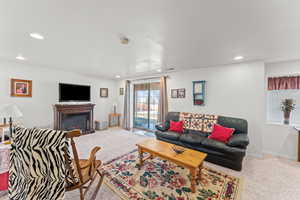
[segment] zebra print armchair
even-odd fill
[[[88,189],[95,179],[97,173],[100,177],[100,180],[96,187],[96,191],[93,196],[94,199],[103,181],[103,177],[99,169],[101,165],[101,161],[97,161],[95,155],[101,148],[96,146],[92,151],[89,159],[83,160],[79,159],[75,144],[73,138],[81,135],[80,129],[69,132],[47,129],[39,129],[35,128],[31,129],[16,127],[12,137],[12,147],[10,155],[9,186],[9,199],[14,200],[60,200],[65,198],[65,191],[80,189],[80,198],[83,200]],[[74,160],[72,161],[69,150],[69,139],[71,142]],[[88,187],[83,186],[89,182]],[[83,189],[87,190],[83,193]]]

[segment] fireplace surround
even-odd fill
[[[57,130],[63,130],[67,131],[75,129],[80,129],[84,135],[85,134],[93,133],[95,132],[94,127],[94,116],[93,118],[94,108],[95,104],[57,104],[53,106],[54,108],[54,129]]]

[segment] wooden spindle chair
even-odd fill
[[[87,192],[94,181],[99,174],[100,180],[97,185],[92,197],[93,200],[96,199],[96,196],[103,182],[103,176],[99,169],[102,163],[100,160],[96,160],[96,154],[102,147],[94,147],[90,153],[89,159],[79,159],[78,154],[74,140],[75,137],[79,137],[81,134],[81,130],[75,130],[67,133],[66,137],[70,140],[73,153],[73,158],[72,163],[67,161],[71,158],[68,158],[68,149],[65,149],[66,168],[69,172],[72,184],[66,184],[66,191],[70,191],[74,190],[79,189],[80,193],[80,199],[83,200]],[[73,162],[73,167],[72,165]]]

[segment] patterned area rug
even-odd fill
[[[241,178],[236,177],[205,167],[202,171],[202,180],[197,184],[196,193],[192,193],[190,189],[189,171],[168,161],[157,158],[146,161],[140,171],[138,168],[138,153],[134,151],[118,158],[114,159],[106,164],[103,168],[106,176],[105,179],[105,183],[124,200],[206,200],[239,200],[241,191],[242,190],[241,185],[242,181]]]

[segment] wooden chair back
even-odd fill
[[[78,173],[74,173],[74,168],[73,170],[72,162],[67,161],[71,159],[66,157],[66,166],[69,171],[70,178],[72,179],[72,185],[66,188],[67,192],[68,191],[79,188],[80,190],[80,196],[82,200],[88,189],[95,179],[97,173],[100,177],[100,179],[99,183],[96,188],[96,192],[94,193],[93,198],[95,198],[98,191],[101,185],[103,180],[103,176],[100,172],[98,168],[100,167],[102,163],[100,160],[96,160],[96,154],[101,148],[97,146],[93,148],[88,159],[79,159],[78,153],[74,139],[75,138],[80,136],[82,131],[78,130],[74,130],[72,131],[71,131],[66,134],[66,138],[70,140],[70,142],[73,154],[73,163],[75,164],[76,172]],[[90,181],[90,183],[88,187],[84,187],[85,184]],[[69,155],[68,154],[68,149],[66,149],[65,152],[65,156]],[[83,195],[82,189],[86,189],[85,193]],[[79,175],[76,178],[75,175]]]
[[[79,168],[79,159],[77,150],[76,145],[74,139],[76,137],[80,137],[81,133],[81,131],[79,130],[74,130],[66,133],[66,138],[70,140],[70,142],[73,154],[73,158],[76,166],[75,166],[79,177],[75,177],[76,175],[74,172],[72,160],[69,156],[70,156],[69,150],[66,148],[70,148],[69,147],[67,144],[65,151],[66,168],[68,172],[67,174],[69,177],[67,178],[71,179],[72,185],[76,185],[78,183],[78,179],[81,180],[82,180],[82,174],[80,169]]]

